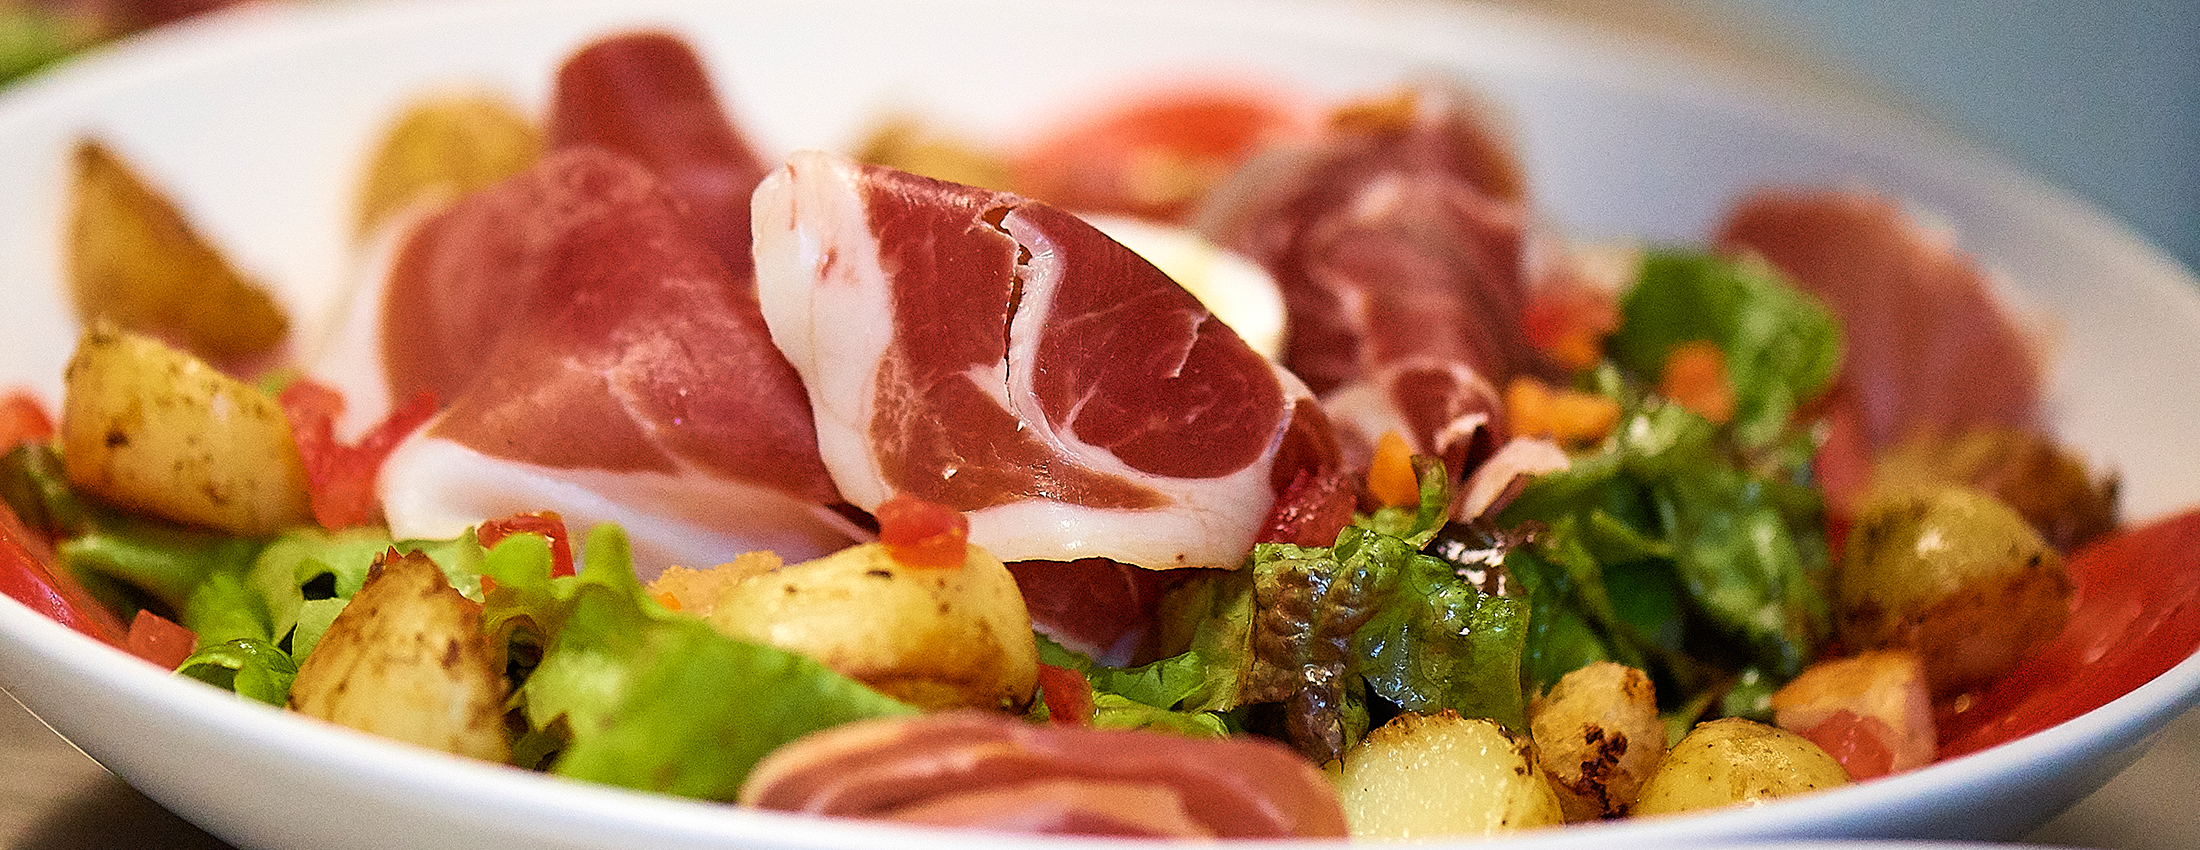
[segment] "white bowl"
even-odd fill
[[[1953,224],[1965,245],[2061,327],[2048,404],[2063,435],[2124,475],[2127,514],[2144,520],[2200,501],[2200,293],[2191,275],[2096,212],[1945,136],[1885,114],[1766,86],[1603,35],[1461,4],[1236,0],[927,0],[651,0],[611,3],[493,1],[373,5],[309,4],[223,15],[75,61],[0,98],[0,300],[11,320],[0,358],[0,385],[22,383],[54,400],[75,328],[60,294],[59,237],[67,152],[80,133],[96,132],[169,188],[234,258],[278,287],[299,318],[318,316],[348,272],[348,194],[377,128],[404,99],[436,84],[486,83],[540,106],[554,65],[580,43],[617,25],[666,24],[688,35],[705,54],[753,138],[769,150],[841,145],[888,105],[919,107],[972,132],[1016,133],[1033,113],[1067,111],[1076,96],[1150,68],[1266,69],[1322,94],[1362,94],[1429,73],[1465,78],[1514,115],[1539,206],[1565,233],[1697,241],[1734,196],[1759,182],[1859,183],[1892,191]],[[962,834],[792,817],[599,787],[417,751],[282,713],[161,672],[66,630],[10,600],[0,603],[0,683],[53,727],[152,798],[230,843],[257,848],[512,847],[1062,847],[1118,843]],[[2165,722],[2200,702],[2200,656],[2079,720],[2012,743],[1901,776],[1751,810],[1583,827],[1531,835],[1505,846],[1601,846],[1793,837],[2013,838],[2044,822],[2130,764]]]

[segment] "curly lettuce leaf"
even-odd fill
[[[1042,641],[1042,661],[1084,672],[1094,687],[1102,721],[1195,732],[1238,727],[1250,706],[1278,705],[1282,735],[1316,761],[1332,760],[1363,734],[1369,722],[1371,694],[1413,711],[1454,710],[1519,726],[1525,720],[1520,661],[1528,614],[1522,601],[1484,594],[1451,563],[1421,553],[1445,524],[1451,493],[1439,462],[1419,458],[1420,502],[1358,517],[1326,548],[1274,543],[1256,546],[1245,569],[1202,576],[1178,588],[1164,606],[1161,632],[1189,635],[1185,652],[1137,667],[1109,668]]]

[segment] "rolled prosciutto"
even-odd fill
[[[575,54],[559,71],[549,130],[553,150],[536,167],[427,219],[402,241],[381,293],[379,349],[391,398],[430,391],[446,404],[442,414],[393,453],[379,480],[386,516],[399,536],[446,537],[483,520],[522,511],[555,510],[578,529],[605,520],[625,525],[645,574],[671,564],[710,566],[752,549],[772,549],[794,562],[846,545],[852,529],[824,507],[840,502],[819,456],[806,393],[762,323],[748,246],[748,198],[765,168],[727,119],[699,59],[675,37],[647,30],[599,40]]]
[[[2043,376],[2036,343],[1994,292],[1987,274],[1946,235],[1921,225],[1901,205],[1885,197],[1851,191],[1772,188],[1742,199],[1723,224],[1716,241],[1726,250],[1760,255],[1821,301],[1837,316],[1845,334],[1844,362],[1828,404],[1829,436],[1820,456],[1819,473],[1835,510],[1844,510],[1864,486],[1872,456],[1904,440],[1923,435],[1942,436],[1988,428],[2036,431],[2042,427],[2039,407]]]
[[[1242,560],[1280,491],[1303,470],[1335,467],[1335,441],[1310,394],[1295,377],[1261,357],[1180,286],[1144,260],[1066,212],[1019,196],[944,182],[804,151],[766,179],[754,196],[754,242],[763,312],[773,338],[801,376],[817,419],[819,447],[834,483],[852,504],[869,510],[895,494],[909,494],[963,511],[971,520],[970,538],[1006,561],[1100,558],[1147,567],[1235,566]]]
[[[849,537],[821,507],[838,501],[818,453],[806,397],[792,368],[771,344],[749,280],[735,276],[702,239],[650,172],[635,162],[590,146],[554,151],[528,173],[465,201],[423,226],[391,282],[389,316],[413,319],[389,323],[390,381],[402,390],[425,386],[449,393],[446,410],[392,453],[379,482],[390,527],[398,536],[447,537],[485,519],[523,511],[556,510],[577,528],[608,520],[625,524],[644,570],[675,564],[708,566],[750,549],[772,548],[791,560],[820,555],[846,543]],[[487,349],[459,375],[431,370],[402,352],[433,349],[437,322],[494,312]],[[436,295],[468,298],[472,311],[441,311],[421,302]]]
[[[1397,429],[1419,453],[1444,457],[1455,476],[1505,435],[1496,390],[1515,377],[1548,371],[1526,334],[1529,282],[1541,269],[1540,241],[1530,225],[1521,172],[1506,142],[1472,100],[1459,92],[1426,90],[1341,111],[1326,134],[1308,145],[1276,151],[1241,173],[1198,217],[1207,236],[1258,261],[1276,278],[1289,312],[1283,362],[1317,391],[1335,418],[1348,447],[1371,445],[1383,430]]]

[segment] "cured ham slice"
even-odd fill
[[[548,129],[549,143],[556,148],[593,144],[639,161],[658,177],[666,193],[677,200],[702,236],[738,279],[753,274],[749,238],[750,193],[770,168],[729,120],[701,60],[685,42],[666,32],[646,30],[599,39],[573,55],[560,67]]]
[[[744,784],[737,799],[744,806],[821,815],[1009,832],[1193,839],[1343,838],[1347,825],[1336,794],[1319,770],[1275,741],[1255,737],[1199,738],[1159,732],[1032,724],[1004,715],[968,711],[851,723],[804,737],[766,756]]]
[[[1066,212],[1026,199],[804,151],[766,179],[754,197],[754,238],[762,309],[773,338],[801,375],[817,417],[819,446],[834,482],[851,504],[868,509],[903,493],[966,512],[972,539],[1006,561],[1099,558],[1147,567],[1235,566],[1242,560],[1278,494],[1301,469],[1335,467],[1336,448],[1326,420],[1300,381],[1255,353],[1193,297],[1145,261]]]
[[[1327,394],[1322,403],[1335,422],[1343,455],[1348,468],[1366,469],[1377,441],[1386,431],[1400,433],[1417,452],[1441,459],[1455,477],[1478,466],[1496,450],[1503,406],[1501,395],[1481,375],[1457,360],[1417,358],[1387,364]]]
[[[790,559],[812,557],[845,543],[847,535],[818,506],[838,502],[817,450],[807,399],[793,370],[770,341],[750,281],[725,267],[647,168],[596,147],[559,149],[513,180],[467,199],[420,227],[388,284],[385,330],[390,382],[401,395],[426,387],[449,400],[445,412],[398,448],[384,468],[381,488],[392,531],[401,536],[447,537],[483,519],[525,511],[556,510],[577,527],[612,519],[627,525],[641,566],[713,564],[753,548],[774,548]],[[466,362],[439,347],[475,333]]]
[[[748,244],[748,196],[765,167],[727,120],[701,64],[685,44],[661,32],[636,32],[601,40],[576,53],[559,71],[548,128],[553,150],[532,169],[415,222],[395,238],[387,273],[374,277],[361,313],[374,317],[368,343],[344,348],[373,353],[376,387],[346,395],[375,404],[430,392],[446,406],[437,418],[398,447],[382,471],[379,490],[392,531],[401,536],[448,537],[488,518],[553,509],[578,529],[603,520],[623,523],[645,574],[671,564],[709,566],[751,549],[773,548],[792,561],[818,556],[846,544],[855,531],[824,507],[840,503],[818,455],[805,391],[770,339],[757,305]]]
[[[1449,92],[1417,92],[1341,113],[1328,135],[1308,146],[1282,150],[1247,169],[1199,215],[1201,231],[1269,268],[1282,289],[1291,318],[1283,362],[1322,395],[1386,363],[1417,356],[1462,361],[1498,385],[1533,367],[1524,322],[1533,246],[1518,165],[1485,118],[1464,96]]]
[[[1529,282],[1541,269],[1540,241],[1529,225],[1519,166],[1485,117],[1467,98],[1451,92],[1418,92],[1341,112],[1327,136],[1309,146],[1281,151],[1248,169],[1200,215],[1201,228],[1215,241],[1252,257],[1270,271],[1284,295],[1289,317],[1283,362],[1318,392],[1345,427],[1347,447],[1372,441],[1382,427],[1398,426],[1417,452],[1444,457],[1455,476],[1464,474],[1468,455],[1485,453],[1504,437],[1494,390],[1515,377],[1549,371],[1525,333]],[[1401,381],[1415,385],[1415,393],[1403,395]]]
[[[1841,322],[1846,337],[1843,370],[1827,402],[1830,433],[1820,460],[1820,476],[1836,509],[1845,507],[1863,485],[1872,455],[1918,433],[1946,435],[1990,427],[2038,430],[2042,372],[2034,343],[1993,292],[1985,273],[1944,235],[1925,228],[1889,199],[1854,192],[1774,189],[1745,198],[1728,217],[1717,239],[1725,249],[1755,253],[1787,273],[1800,287],[1822,300]]]

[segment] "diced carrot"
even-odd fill
[[[1508,418],[1515,436],[1542,436],[1566,446],[1580,446],[1601,440],[1616,427],[1620,412],[1617,402],[1604,396],[1570,389],[1554,389],[1535,378],[1515,378],[1506,388],[1505,399]]]
[[[1712,422],[1723,424],[1733,417],[1736,404],[1735,391],[1729,379],[1723,351],[1712,342],[1699,340],[1678,344],[1668,352],[1662,367],[1658,391],[1667,398]]]
[[[1411,447],[1397,431],[1386,431],[1378,440],[1367,475],[1368,488],[1371,494],[1383,505],[1406,507],[1416,505],[1419,499],[1419,488],[1411,458]]]

